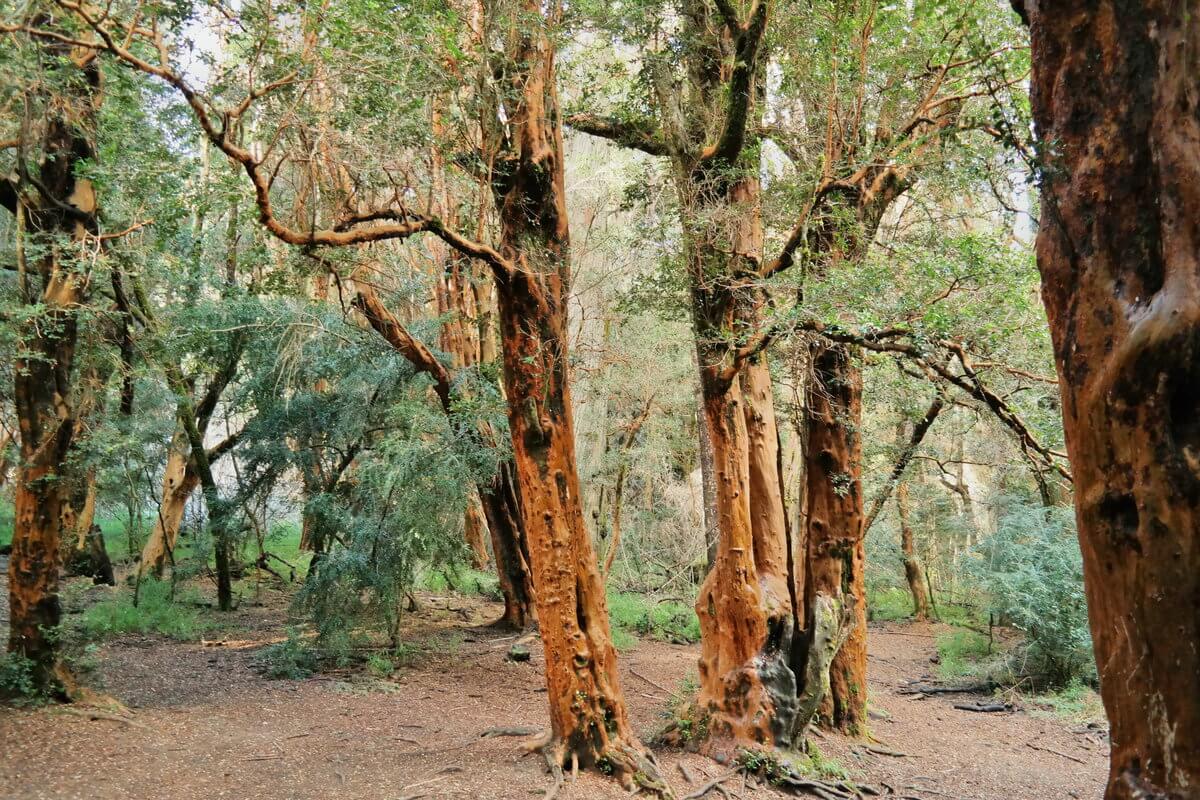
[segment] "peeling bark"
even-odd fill
[[[833,727],[855,735],[866,731],[866,622],[864,520],[861,475],[861,410],[862,374],[849,345],[817,343],[812,348],[813,379],[808,388],[807,414],[808,428],[808,448],[806,469],[808,506],[806,604],[811,615],[819,597],[843,614],[843,624],[850,626],[830,665],[830,694],[822,706],[822,717]]]
[[[525,25],[508,33],[506,53],[513,68],[505,77],[512,102],[505,101],[512,138],[509,164],[493,181],[501,225],[501,254],[513,268],[498,275],[499,319],[514,466],[522,505],[540,629],[544,645],[551,729],[545,757],[557,772],[567,764],[601,768],[628,786],[670,796],[650,753],[641,746],[629,723],[617,675],[604,589],[585,522],[574,449],[575,442],[568,374],[569,233],[563,163],[561,122],[554,73],[554,46],[543,27]],[[526,0],[519,5],[521,15],[541,20],[546,10],[537,2]]]
[[[1130,6],[1107,1],[1025,5],[1032,36],[1032,103],[1042,161],[1042,212],[1036,251],[1062,392],[1065,435],[1075,479],[1076,510],[1093,642],[1112,742],[1107,799],[1195,797],[1200,781],[1200,475],[1200,165],[1200,22],[1193,3],[1151,2]]]

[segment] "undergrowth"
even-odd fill
[[[1030,709],[1033,715],[1064,719],[1078,723],[1100,723],[1106,719],[1102,701],[1098,693],[1083,680],[1076,679],[1057,691],[1031,695],[1026,699],[1036,708]]]
[[[972,630],[959,629],[937,635],[936,642],[939,659],[939,671],[942,677],[948,679],[968,677],[981,677],[988,669],[992,661],[988,638]]]
[[[201,602],[198,591],[191,588],[177,588],[172,601],[170,583],[151,579],[143,580],[138,596],[138,605],[134,606],[132,592],[123,591],[88,608],[82,615],[79,624],[87,639],[100,639],[128,633],[155,633],[179,640],[194,640],[214,625],[211,621],[203,619],[194,604]]]
[[[658,600],[642,594],[621,592],[610,592],[608,596],[608,606],[614,645],[619,650],[628,650],[635,646],[639,637],[681,644],[694,643],[700,639],[699,622],[694,611],[689,605],[673,600]]]
[[[33,678],[33,662],[19,653],[0,653],[0,702],[18,706],[37,705],[45,701],[45,697],[39,690]]]

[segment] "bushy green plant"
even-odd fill
[[[302,638],[300,630],[290,626],[286,640],[265,647],[253,658],[253,663],[269,679],[301,680],[312,674],[317,669],[318,659],[316,651]]]
[[[895,586],[886,586],[874,591],[868,590],[867,602],[869,619],[873,621],[893,621],[910,619],[913,615],[913,605],[912,596],[908,590]]]
[[[956,678],[974,675],[986,670],[986,666],[982,663],[990,653],[988,637],[971,630],[955,630],[939,635],[936,640],[939,659],[939,671],[944,678]]]
[[[1024,634],[1024,644],[1013,653],[1015,673],[1032,676],[1050,685],[1065,685],[1075,678],[1092,679],[1095,673],[1083,583],[1082,563],[1072,510],[1064,507],[1047,508],[1011,501],[1006,503],[996,533],[981,545],[971,568],[989,598],[989,611]]]
[[[141,583],[136,607],[132,592],[123,591],[87,609],[82,616],[80,624],[86,639],[99,639],[129,633],[155,633],[184,641],[197,639],[204,630],[211,627],[211,623],[202,619],[194,604],[199,602],[199,595],[192,589],[177,590],[173,599],[170,583],[147,578]]]
[[[627,637],[639,636],[680,643],[690,643],[700,639],[699,622],[693,609],[689,606],[674,600],[658,601],[651,597],[635,593],[613,592],[608,595],[609,614],[615,642]],[[618,643],[618,649],[626,649]]]
[[[45,699],[39,690],[33,676],[34,663],[19,653],[0,653],[0,702],[6,702],[17,706],[36,705]]]

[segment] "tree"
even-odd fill
[[[30,97],[45,116],[35,124],[30,104],[18,138],[3,145],[16,151],[15,175],[0,180],[0,204],[16,216],[18,288],[21,306],[17,350],[14,366],[14,402],[20,434],[20,459],[15,480],[15,517],[12,555],[9,567],[10,621],[9,650],[31,660],[36,686],[56,694],[64,691],[66,674],[59,664],[55,637],[61,614],[58,591],[64,521],[71,518],[71,488],[64,472],[76,429],[77,380],[76,357],[80,318],[86,311],[94,256],[103,248],[96,193],[85,172],[95,156],[96,116],[102,96],[101,69],[94,50],[61,42],[45,42],[36,47],[35,57],[46,76],[46,88]]]
[[[433,233],[464,255],[486,262],[496,283],[510,434],[537,601],[538,619],[545,648],[551,731],[543,751],[558,779],[565,763],[602,768],[626,784],[669,797],[670,791],[629,725],[618,680],[602,582],[584,519],[574,452],[574,435],[568,376],[567,303],[570,269],[561,125],[555,81],[553,32],[562,9],[531,2],[487,6],[486,23],[504,49],[484,52],[500,76],[507,135],[490,179],[501,227],[497,249],[449,229],[441,218],[404,206],[400,190],[378,207],[348,207],[331,228],[293,227],[275,212],[271,175],[257,146],[243,146],[231,135],[255,101],[295,86],[298,73],[276,69],[276,79],[252,86],[240,101],[221,107],[195,89],[170,63],[170,51],[158,28],[97,15],[67,0],[58,3],[98,37],[98,45],[127,65],[169,83],[186,100],[209,141],[243,169],[254,190],[261,225],[282,242],[311,249],[356,245]],[[138,55],[128,42],[148,40],[159,61],[151,62]],[[181,414],[196,458],[203,453],[190,416]],[[31,26],[36,36],[70,38],[61,33]]]
[[[1062,392],[1065,436],[1076,478],[1076,510],[1092,634],[1112,743],[1107,799],[1191,797],[1200,781],[1200,670],[1196,598],[1200,588],[1200,374],[1200,301],[1196,288],[1200,279],[1200,106],[1196,102],[1200,72],[1200,23],[1187,3],[1141,3],[1129,8],[1107,3],[1014,4],[1030,25],[1032,44],[1032,98],[1041,180],[1041,216],[1036,252]]]

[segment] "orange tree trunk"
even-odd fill
[[[501,254],[514,267],[497,276],[500,330],[514,465],[522,505],[540,629],[544,646],[552,738],[544,752],[554,771],[574,761],[615,775],[624,785],[669,795],[650,754],[640,745],[629,724],[619,684],[604,591],[591,539],[585,524],[575,454],[568,357],[569,240],[560,115],[554,74],[554,47],[545,30],[541,3],[527,0],[518,8],[523,19],[509,35],[507,54],[514,67],[507,78],[512,145],[505,163],[493,180],[501,227]]]
[[[1112,742],[1107,799],[1195,797],[1200,783],[1200,436],[1200,108],[1200,20],[1192,3],[1063,2],[1028,5],[1033,64],[1032,101],[1042,155],[1042,212],[1036,252],[1061,384],[1066,440],[1075,478],[1076,510],[1092,636]]]
[[[807,391],[808,450],[806,454],[807,516],[807,563],[806,600],[810,628],[837,626],[830,634],[832,641],[845,640],[834,652],[829,669],[829,694],[822,704],[822,715],[831,726],[855,734],[863,732],[866,724],[866,613],[863,524],[864,519],[861,477],[861,415],[862,375],[855,354],[847,344],[815,343],[811,355],[813,377]]]
[[[85,282],[91,260],[85,241],[96,234],[96,201],[91,181],[76,177],[76,167],[95,156],[91,133],[100,95],[101,70],[91,55],[56,45],[45,47],[46,57],[69,65],[78,75],[44,122],[38,188],[21,186],[18,193],[7,180],[0,189],[0,203],[17,214],[18,264],[24,271],[18,287],[22,303],[37,310],[18,325],[13,398],[20,435],[20,459],[15,482],[13,541],[9,567],[10,625],[8,649],[31,660],[34,680],[39,689],[59,693],[64,689],[56,644],[56,631],[61,615],[58,591],[64,521],[70,519],[70,488],[65,469],[75,429],[74,387],[78,313],[86,301]]]
[[[500,624],[520,630],[531,626],[536,620],[533,585],[518,486],[514,477],[515,468],[511,460],[500,463],[496,476],[488,487],[481,487],[480,498],[492,543],[493,557],[505,608]]]

